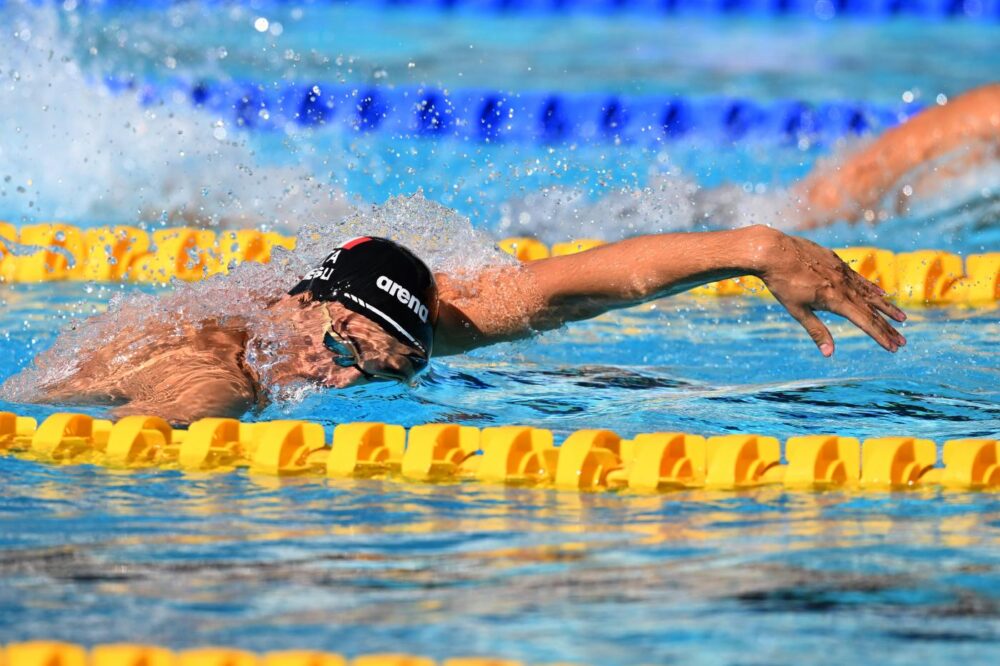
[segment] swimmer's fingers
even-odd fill
[[[791,308],[787,308],[789,313],[801,324],[820,351],[826,357],[831,357],[834,351],[834,342],[831,334],[829,330],[819,319],[812,310],[806,307],[795,307]]]
[[[907,315],[899,308],[892,303],[884,296],[872,299],[869,302],[880,311],[898,322],[903,322],[907,319]]]
[[[831,311],[846,318],[867,334],[887,351],[894,352],[901,346],[905,344],[905,339],[882,317],[877,308],[865,302],[860,303],[847,299],[838,302],[836,306],[829,307]]]
[[[906,317],[905,313],[887,300],[886,292],[878,286],[852,271],[849,282],[853,289],[849,294],[849,299],[855,307],[858,317],[862,317],[867,313],[867,320],[871,320],[874,327],[883,333],[890,342],[894,344],[897,348],[906,344],[906,338],[883,318],[882,313],[899,322],[905,321]]]
[[[907,317],[903,311],[888,300],[888,294],[880,287],[857,273],[853,273],[852,278],[852,283],[855,288],[861,295],[865,301],[896,321],[901,322],[905,321]]]

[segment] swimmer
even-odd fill
[[[101,348],[78,363],[69,376],[41,387],[37,401],[115,405],[115,418],[131,414],[157,415],[178,426],[208,416],[238,417],[263,402],[263,378],[248,360],[267,353],[252,331],[271,324],[287,332],[281,359],[268,368],[267,385],[307,383],[338,389],[371,381],[412,381],[434,356],[457,354],[490,344],[517,339],[607,312],[671,295],[711,281],[747,275],[760,277],[779,301],[806,330],[825,357],[834,354],[834,338],[814,312],[825,310],[845,317],[892,353],[907,343],[887,320],[905,321],[904,313],[888,301],[885,292],[853,271],[832,252],[813,243],[761,225],[726,231],[640,236],[575,254],[515,265],[494,266],[468,276],[434,274],[411,251],[387,239],[361,237],[333,249],[323,262],[261,311],[262,322],[196,322],[164,336],[169,326],[149,323],[144,330],[118,329]]]
[[[492,266],[472,275],[433,274],[411,251],[386,239],[361,237],[336,248],[284,296],[268,300],[252,318],[186,322],[166,335],[151,322],[139,328],[108,326],[109,340],[26,397],[11,389],[13,378],[4,385],[5,397],[40,402],[111,404],[114,417],[136,414],[158,415],[179,426],[210,415],[237,417],[267,401],[265,387],[303,382],[339,388],[377,380],[412,381],[432,359],[518,338],[677,293],[708,282],[748,275],[759,277],[789,314],[803,326],[824,357],[834,354],[834,339],[815,313],[823,310],[845,317],[891,353],[907,343],[889,321],[904,322],[906,314],[887,300],[885,292],[853,271],[829,249],[763,225],[732,230],[640,236],[579,253],[512,266]],[[1000,123],[1000,85],[973,91],[945,105],[928,109],[882,137],[835,170],[820,170],[796,188],[808,210],[809,225],[822,224],[874,206],[899,177],[923,161],[934,160],[972,141],[995,151]],[[252,360],[269,355],[257,331],[268,328],[285,331],[282,353],[266,366],[267,378]]]

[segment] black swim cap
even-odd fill
[[[430,359],[433,341],[433,330],[437,315],[437,290],[433,275],[427,266],[408,249],[390,240],[373,237],[360,237],[347,242],[329,254],[320,266],[310,271],[288,294],[293,295],[309,292],[315,300],[339,302],[349,309],[372,320],[397,339],[416,348]]]

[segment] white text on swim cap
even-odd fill
[[[341,250],[337,249],[328,255],[320,266],[309,271],[303,278],[303,280],[310,280],[319,279],[325,281],[331,278],[335,267],[333,266],[339,257]]]
[[[416,295],[412,294],[406,289],[386,276],[382,275],[376,281],[377,286],[382,290],[397,298],[401,304],[406,306],[419,316],[422,322],[426,323],[429,315],[428,308],[420,302]]]

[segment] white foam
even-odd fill
[[[142,330],[162,321],[180,327],[210,320],[252,327],[266,304],[283,294],[336,244],[360,234],[390,237],[409,246],[435,270],[458,271],[510,259],[497,253],[491,238],[473,229],[469,220],[418,195],[393,199],[385,205],[354,210],[336,190],[322,183],[304,168],[270,166],[260,163],[238,134],[213,117],[186,105],[142,107],[134,95],[114,95],[92,82],[73,55],[55,9],[13,3],[3,7],[4,20],[14,37],[0,53],[0,104],[5,109],[0,119],[0,186],[0,208],[19,213],[18,222],[55,219],[85,224],[101,221],[133,223],[141,219],[166,224],[180,220],[206,225],[298,228],[298,249],[294,253],[277,250],[270,265],[245,264],[229,274],[192,284],[176,283],[171,292],[160,297],[138,293],[115,296],[106,312],[67,329],[33,365],[5,383],[0,395],[14,402],[39,398],[39,388],[71,374],[118,330]],[[256,330],[270,359],[258,359],[263,366],[281,356],[286,330]]]
[[[210,321],[250,331],[263,353],[248,360],[266,381],[268,368],[279,362],[292,332],[263,315],[265,307],[285,293],[334,247],[349,239],[364,234],[391,238],[408,246],[436,271],[462,273],[490,264],[511,263],[515,260],[498,251],[490,237],[474,229],[468,219],[417,194],[407,197],[395,197],[384,204],[353,212],[330,223],[305,225],[299,232],[296,251],[276,248],[269,264],[246,263],[235,268],[228,276],[219,275],[194,283],[175,282],[171,291],[160,296],[134,292],[114,296],[106,312],[90,318],[63,332],[50,349],[38,356],[33,365],[7,380],[0,389],[0,398],[14,402],[30,402],[43,398],[42,388],[74,373],[80,365],[105,346],[107,340],[122,331],[157,330],[157,336],[181,335],[184,328]],[[282,399],[302,399],[302,387],[280,387],[264,385],[266,391],[276,390]],[[134,349],[151,342],[139,336]]]

